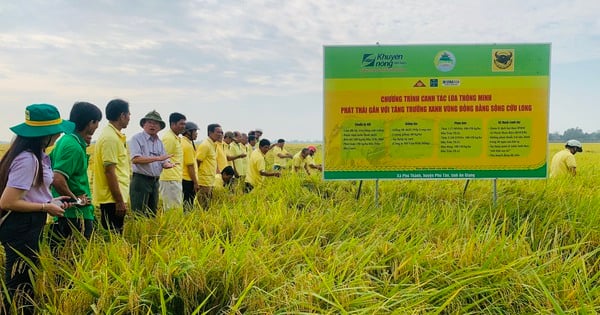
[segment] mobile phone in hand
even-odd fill
[[[74,203],[78,205],[83,205],[83,200],[79,198],[70,198],[66,200],[66,201],[70,203]]]

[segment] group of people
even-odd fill
[[[109,123],[99,134],[93,156],[93,188],[88,177],[88,147],[103,115],[96,105],[85,102],[76,102],[71,109],[69,120],[63,120],[55,106],[47,104],[36,104],[26,107],[24,122],[10,128],[17,135],[0,161],[0,239],[5,251],[5,283],[11,300],[26,306],[34,295],[30,277],[31,264],[36,264],[41,234],[48,215],[57,218],[52,231],[63,239],[79,231],[88,239],[92,234],[95,207],[100,208],[102,228],[122,233],[125,214],[130,210],[149,216],[156,214],[160,199],[164,210],[182,207],[188,212],[196,202],[205,209],[209,207],[214,189],[230,184],[234,178],[244,185],[244,191],[249,192],[262,185],[265,177],[279,177],[285,169],[310,175],[311,171],[322,171],[322,166],[314,162],[315,146],[309,146],[293,155],[285,149],[285,139],[280,139],[273,145],[268,139],[261,139],[262,131],[256,130],[246,134],[238,131],[224,132],[220,124],[208,124],[206,138],[196,146],[199,129],[198,125],[177,112],[169,114],[168,128],[160,139],[157,134],[167,127],[160,114],[155,111],[148,112],[139,122],[142,130],[128,141],[122,130],[128,127],[131,115],[128,102],[116,98],[107,104],[104,114]],[[562,151],[553,156],[550,166],[550,177],[576,173],[575,153],[582,152],[582,144],[576,140],[569,140]],[[266,153],[273,149],[273,169],[266,169]]]
[[[266,139],[261,139],[262,130],[255,130],[246,134],[238,131],[224,132],[220,124],[208,124],[206,138],[196,145],[199,129],[197,124],[188,120],[182,113],[169,114],[168,127],[159,139],[158,133],[168,126],[157,111],[148,112],[139,122],[142,130],[128,140],[122,130],[128,127],[131,116],[128,102],[121,99],[113,99],[106,105],[105,114],[108,124],[100,131],[91,160],[92,186],[88,177],[88,164],[90,160],[87,150],[103,116],[101,111],[96,105],[86,102],[75,102],[70,112],[69,120],[63,120],[57,108],[49,104],[32,104],[25,109],[25,122],[11,128],[16,137],[0,161],[0,239],[5,251],[5,283],[9,293],[4,305],[13,301],[27,313],[32,311],[33,290],[30,276],[32,263],[36,265],[42,231],[49,215],[56,219],[52,227],[53,238],[62,239],[80,232],[87,238],[91,236],[94,226],[94,213],[97,206],[100,210],[100,220],[103,228],[118,233],[122,233],[125,215],[131,210],[142,215],[151,216],[155,214],[161,199],[163,209],[183,208],[186,212],[191,210],[196,202],[206,210],[210,205],[213,189],[226,186],[236,180],[244,185],[244,191],[249,192],[262,185],[265,177],[278,177],[292,159],[294,171],[322,170],[322,166],[315,164],[312,158],[317,149],[311,145],[294,156],[285,150],[283,138],[273,145]],[[266,153],[274,147],[276,163],[272,169],[266,170]]]

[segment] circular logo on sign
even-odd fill
[[[451,52],[447,51],[441,51],[435,56],[434,63],[437,69],[443,72],[448,72],[452,70],[455,66],[456,62],[456,58],[455,57]]]
[[[504,70],[504,69],[508,69],[513,63],[513,54],[512,50],[496,50],[494,53],[494,65],[498,68]]]

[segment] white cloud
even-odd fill
[[[110,98],[118,96],[128,99],[143,112],[149,104],[164,105],[166,111],[182,105],[199,124],[204,118],[218,121],[218,115],[235,115],[231,108],[239,110],[241,118],[233,123],[241,123],[247,118],[262,126],[273,123],[268,113],[281,111],[281,103],[293,109],[303,108],[305,112],[295,112],[293,119],[313,122],[308,139],[321,138],[323,45],[394,45],[439,43],[552,42],[552,65],[600,64],[600,1],[562,1],[506,0],[501,2],[463,1],[357,1],[300,0],[280,1],[259,0],[237,1],[119,1],[77,2],[56,0],[51,2],[23,2],[0,5],[0,105],[25,105],[33,99],[43,99],[67,106],[77,100],[93,100],[103,107]],[[289,130],[289,125],[283,124],[274,132],[287,133],[286,138],[299,138],[307,132],[300,130]],[[560,112],[565,98],[554,98],[553,112]],[[6,139],[8,134],[6,125],[0,125],[0,139]],[[565,95],[558,84],[550,95]],[[576,117],[560,123],[576,125]],[[246,107],[261,108],[260,112],[246,111]],[[583,105],[592,98],[583,94]]]

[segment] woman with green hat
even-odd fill
[[[70,205],[62,200],[67,197],[52,198],[50,188],[53,178],[50,159],[44,151],[47,147],[52,146],[61,133],[71,133],[75,127],[71,121],[62,120],[58,111],[55,106],[47,104],[35,104],[27,107],[25,113],[25,122],[10,128],[17,136],[0,162],[0,216],[0,239],[5,251],[5,282],[10,298],[14,304],[23,307],[25,312],[33,312],[32,300],[33,296],[33,289],[29,274],[31,270],[29,263],[37,264],[40,238],[48,214],[55,216],[62,216],[65,208]],[[9,305],[5,302],[5,308]]]

